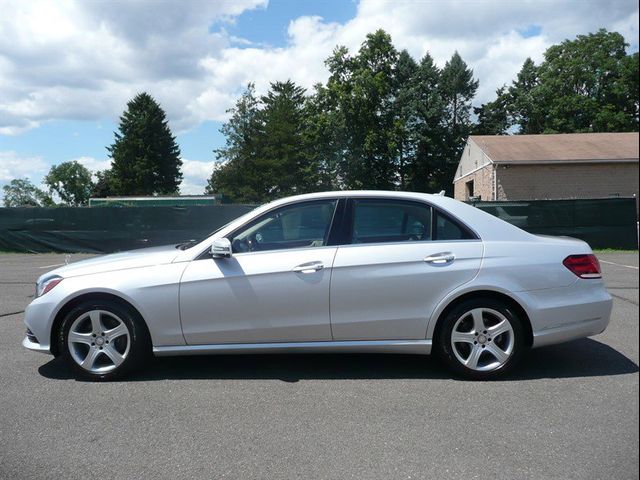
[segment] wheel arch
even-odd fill
[[[145,330],[148,339],[151,339],[149,328],[144,318],[140,312],[135,306],[125,299],[113,293],[101,292],[87,292],[70,299],[58,310],[54,319],[50,333],[50,347],[51,353],[55,356],[59,356],[58,342],[56,341],[57,335],[63,321],[67,314],[80,304],[90,301],[103,301],[108,300],[119,304],[128,310],[139,319],[141,324]]]
[[[509,307],[523,320],[523,324],[526,334],[526,346],[531,347],[533,343],[533,331],[530,318],[525,308],[518,301],[508,294],[494,290],[488,289],[481,289],[466,292],[448,301],[446,305],[441,311],[437,317],[435,324],[433,328],[431,337],[434,345],[437,343],[443,321],[451,310],[461,303],[468,300],[478,298],[488,298],[505,303]]]

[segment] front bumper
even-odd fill
[[[26,335],[22,342],[22,346],[30,350],[38,352],[47,354],[51,354],[49,347],[44,347],[39,343],[32,341],[29,335]]]
[[[53,295],[48,298],[41,297],[34,300],[26,307],[24,315],[24,322],[27,328],[28,333],[21,344],[27,349],[44,353],[51,353],[51,330],[58,303],[57,299]]]

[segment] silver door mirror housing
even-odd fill
[[[232,248],[230,240],[226,238],[220,238],[214,240],[210,250],[210,253],[213,258],[228,258],[232,256]]]

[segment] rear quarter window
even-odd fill
[[[471,231],[456,220],[441,212],[435,212],[433,230],[433,240],[469,240],[477,238]]]

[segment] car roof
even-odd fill
[[[372,198],[398,198],[432,200],[435,198],[441,198],[443,196],[417,192],[390,191],[380,190],[342,190],[340,191],[330,191],[310,193],[287,197],[270,202],[272,206],[277,204],[294,202],[306,200],[310,200],[328,198],[365,197]]]

